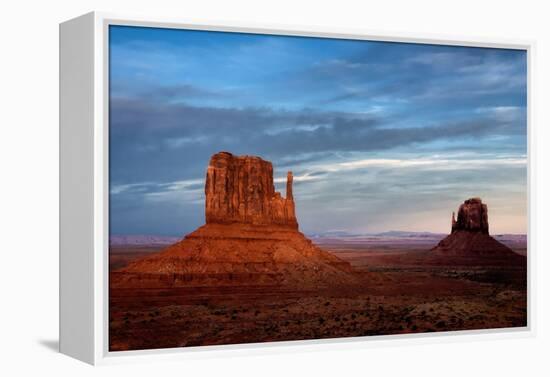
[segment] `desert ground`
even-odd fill
[[[331,288],[303,289],[270,285],[254,285],[192,286],[164,288],[123,288],[111,286],[109,300],[110,308],[109,331],[111,351],[312,339],[483,329],[522,327],[527,325],[526,265],[525,258],[505,263],[481,263],[462,258],[455,259],[452,265],[431,257],[430,250],[434,241],[391,237],[383,240],[357,239],[352,241],[336,239],[316,239],[315,243],[323,249],[350,263],[354,268],[358,284]],[[117,245],[110,248],[111,277],[134,260],[159,252],[164,246],[130,245]],[[509,240],[508,244],[517,254],[526,255],[526,243],[521,240]]]

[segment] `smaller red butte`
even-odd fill
[[[486,204],[484,204],[480,198],[471,198],[466,200],[460,205],[457,219],[455,220],[454,212],[452,217],[451,234],[439,242],[437,246],[432,249],[432,253],[444,256],[460,256],[474,258],[490,256],[493,261],[499,258],[503,258],[508,261],[510,258],[523,262],[526,258],[517,254],[507,246],[498,241],[489,235],[488,209]]]
[[[453,213],[452,226],[452,233],[461,230],[480,232],[484,234],[489,234],[488,213],[487,205],[482,203],[481,198],[471,198],[464,201],[464,203],[460,205],[456,222]]]

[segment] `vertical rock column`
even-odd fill
[[[290,170],[287,174],[286,194],[286,199],[292,201],[293,201],[293,175],[291,171]]]
[[[298,228],[295,212],[295,205],[293,197],[293,175],[290,170],[287,174],[286,194],[285,205],[285,216],[287,224],[291,225],[296,228]]]
[[[206,200],[205,205],[206,223],[218,223],[222,224],[235,223],[244,223],[262,225],[280,225],[294,228],[298,227],[295,215],[294,202],[292,198],[292,175],[290,171],[287,177],[287,198],[282,198],[279,192],[275,192],[273,180],[273,168],[271,163],[255,156],[235,156],[227,152],[221,152],[212,156],[207,170],[205,192]]]

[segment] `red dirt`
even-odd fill
[[[345,245],[330,245],[331,253],[351,263],[355,271],[354,276],[358,284],[335,284],[333,288],[260,283],[245,284],[239,278],[234,285],[208,284],[201,286],[191,284],[178,287],[132,288],[110,285],[110,347],[112,351],[123,350],[306,339],[461,330],[527,326],[526,287],[526,263],[491,266],[490,264],[473,266],[468,263],[452,266],[434,263],[428,264],[422,263],[427,251],[399,245],[399,249],[376,249],[371,246],[363,248],[356,246],[351,250]],[[117,272],[113,271],[111,280],[116,281]]]

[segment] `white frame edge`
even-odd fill
[[[533,222],[535,208],[532,204],[536,196],[534,184],[534,172],[533,83],[533,56],[535,49],[534,41],[442,36],[413,33],[381,33],[363,30],[308,27],[304,26],[243,24],[232,22],[198,22],[184,19],[132,16],[108,13],[93,12],[60,24],[60,352],[91,364],[107,364],[164,360],[286,353],[307,352],[329,348],[335,350],[390,346],[442,343],[531,337],[535,335],[535,253],[532,242],[535,238]],[[528,327],[495,329],[422,334],[394,335],[266,343],[110,352],[108,348],[108,198],[108,25],[122,25],[318,37],[513,49],[526,50],[528,63],[528,289]],[[75,140],[83,141],[84,149],[75,144]]]
[[[60,24],[60,144],[60,244],[59,269],[60,293],[59,310],[60,352],[64,353],[89,363],[94,363],[94,313],[95,273],[93,259],[95,255],[93,226],[95,221],[94,214],[94,152],[95,142],[93,137],[95,132],[94,115],[96,108],[94,104],[94,68],[94,19],[92,13]]]

